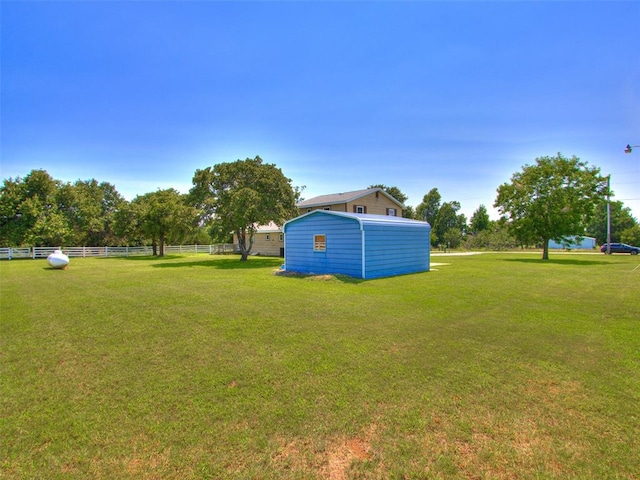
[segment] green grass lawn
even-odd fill
[[[430,272],[369,281],[337,277],[293,277],[273,275],[281,259],[253,258],[242,264],[234,257],[200,255],[159,258],[72,259],[68,270],[51,270],[45,260],[0,261],[0,478],[13,479],[139,479],[487,478],[640,479],[640,271],[638,257],[554,253],[546,263],[536,254],[488,254],[465,257],[432,257],[432,262],[447,262]]]

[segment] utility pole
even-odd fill
[[[607,252],[606,252],[609,256],[611,253],[611,215],[610,210],[611,212],[610,199],[610,183],[611,175],[609,174],[607,178]]]

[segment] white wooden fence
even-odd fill
[[[136,255],[152,255],[153,251],[151,246],[134,247],[125,246],[123,247],[20,247],[16,248],[10,247],[0,247],[0,259],[8,259],[29,258],[33,259],[40,258],[45,258],[55,250],[61,250],[70,257],[126,257]],[[197,253],[216,254],[236,253],[238,250],[236,244],[216,244],[214,245],[187,245],[165,246],[165,254]]]

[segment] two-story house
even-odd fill
[[[345,212],[396,216],[401,217],[403,211],[404,205],[393,197],[380,188],[367,189],[319,196],[300,202],[296,205],[300,215],[319,209],[325,210]]]
[[[318,196],[298,203],[297,205],[299,216],[318,209],[343,212],[394,216],[401,217],[404,205],[380,188],[362,190]],[[272,223],[265,226],[258,226],[253,238],[252,254],[270,256],[284,256],[284,236],[282,227]],[[235,235],[233,240],[237,245],[237,239]]]

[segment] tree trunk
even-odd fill
[[[236,232],[238,239],[238,245],[241,253],[241,257],[240,261],[246,261],[248,257],[249,251],[247,248],[246,243],[246,232],[243,230],[239,230]]]
[[[161,235],[159,238],[159,256],[162,257],[164,256],[164,248],[165,240],[164,235]]]
[[[543,254],[542,259],[544,260],[548,260],[549,258],[549,239],[543,239]]]
[[[253,234],[244,230],[235,231],[238,238],[239,247],[241,254],[241,261],[246,261],[251,251],[253,244]],[[247,237],[249,237],[248,246],[247,243]]]

